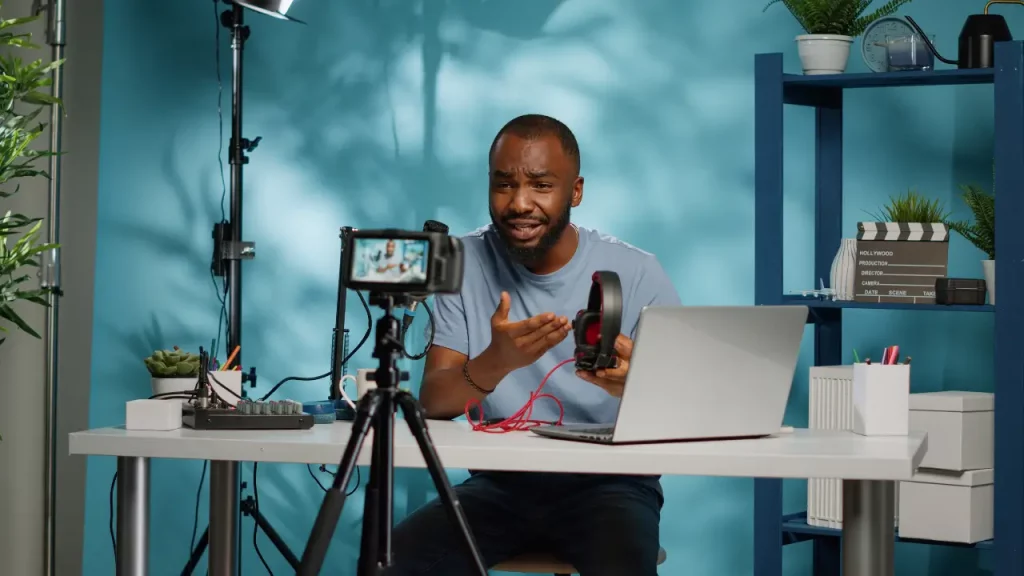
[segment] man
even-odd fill
[[[462,415],[469,399],[480,400],[486,418],[509,417],[522,407],[548,370],[574,354],[570,319],[587,304],[593,271],[615,270],[622,281],[624,301],[623,331],[615,345],[621,359],[616,369],[594,373],[576,373],[567,365],[549,379],[544,391],[560,398],[566,423],[613,423],[629,363],[635,327],[642,306],[679,304],[677,293],[654,256],[603,234],[570,224],[570,211],[583,201],[583,179],[579,174],[580,156],[576,139],[566,126],[551,117],[530,114],[510,121],[496,136],[490,151],[490,225],[465,236],[465,275],[461,294],[436,297],[436,335],[426,358],[420,400],[429,417],[447,419]],[[662,495],[658,478],[571,474],[477,472],[455,489],[488,567],[525,552],[546,552],[574,565],[582,576],[655,576]],[[394,531],[394,574],[456,576],[473,573],[458,533],[437,500],[412,513]],[[557,404],[541,399],[534,407],[533,418],[554,422],[558,417]]]
[[[381,278],[386,279],[396,279],[402,275],[408,268],[407,264],[403,261],[402,255],[397,254],[395,241],[388,239],[385,248],[385,253],[382,255],[378,253],[376,267],[376,271]]]

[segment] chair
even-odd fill
[[[525,554],[501,563],[491,569],[500,572],[505,572],[535,574],[552,574],[556,576],[567,576],[579,573],[573,566],[556,560],[553,556],[546,554]],[[657,564],[662,565],[668,557],[664,548],[659,548]]]

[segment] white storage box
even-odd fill
[[[990,393],[958,391],[910,394],[910,429],[927,433],[927,451],[920,465],[921,468],[955,471],[985,469],[994,467],[994,395]]]
[[[179,400],[140,399],[126,402],[126,419],[125,429],[132,430],[165,431],[176,430],[182,427],[182,407],[183,401]]]
[[[808,428],[823,430],[839,430],[852,431],[854,426],[853,383],[853,365],[831,366],[811,367],[809,371],[809,409]],[[842,480],[830,478],[814,478],[808,480],[807,491],[807,524],[814,526],[841,529],[843,516],[842,501]],[[898,509],[899,491],[896,490],[895,510]],[[894,520],[898,523],[898,514]]]
[[[899,488],[899,534],[901,538],[973,544],[993,538],[994,490],[992,468],[958,473],[937,471],[920,472],[915,474],[912,481],[901,482]]]

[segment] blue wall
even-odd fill
[[[781,4],[762,14],[763,2],[560,0],[301,1],[293,13],[311,22],[306,28],[252,15],[246,79],[246,137],[264,136],[246,172],[245,239],[257,241],[258,258],[244,265],[244,351],[249,363],[258,360],[262,392],[284,376],[326,372],[337,282],[338,226],[418,228],[425,218],[441,219],[459,234],[486,222],[486,153],[493,134],[507,119],[527,111],[549,113],[569,123],[580,140],[588,190],[575,221],[611,233],[658,255],[688,304],[745,304],[753,300],[753,54],[784,51],[788,72],[800,70],[793,39],[800,30]],[[208,345],[217,332],[218,305],[209,273],[210,227],[222,215],[218,125],[214,14],[210,0],[159,2],[106,0],[99,223],[90,425],[121,425],[124,402],[150,393],[141,358],[155,347]],[[990,183],[992,119],[990,86],[859,91],[848,95],[845,146],[846,234],[889,196],[915,186],[965,216],[955,192],[960,182]],[[667,478],[662,540],[670,555],[664,574],[752,574],[752,481],[739,479]],[[991,389],[991,319],[978,315],[849,313],[845,338],[864,353],[896,342],[915,359],[914,389]],[[813,116],[806,110],[786,109],[786,290],[812,287]],[[153,465],[152,574],[178,574],[187,557],[201,463],[156,461]],[[300,550],[322,495],[302,465],[260,466],[261,508],[295,550]],[[85,575],[113,574],[108,499],[114,459],[92,457],[88,466]],[[897,550],[900,576],[987,574],[987,553],[902,545]],[[950,54],[964,16],[980,7],[939,0],[911,5],[910,11]],[[347,570],[355,565],[361,497],[348,506],[328,561]],[[402,515],[432,496],[425,472],[399,471],[396,513]],[[951,274],[980,277],[980,253],[957,236],[951,243]],[[787,422],[806,425],[806,368],[812,356],[805,347]],[[809,544],[786,549],[787,575],[809,574]],[[326,384],[286,384],[285,395],[300,400],[323,398]],[[804,509],[804,482],[787,482],[787,511]],[[243,565],[246,573],[260,573],[247,519]],[[283,562],[262,535],[260,548],[276,573],[285,573]],[[350,299],[350,326],[358,338],[364,326],[358,301]],[[220,35],[222,77],[228,82],[227,37]],[[369,349],[358,353],[352,367],[370,366]],[[857,42],[849,70],[864,71]],[[1024,31],[1024,15],[1012,13],[1010,27]],[[206,525],[206,490],[199,511],[199,531]],[[251,486],[251,465],[242,469]]]

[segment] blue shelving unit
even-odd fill
[[[996,47],[996,66],[992,69],[809,76],[784,74],[782,54],[758,54],[755,59],[755,300],[759,305],[777,305],[793,301],[783,293],[783,113],[786,105],[812,106],[816,112],[814,278],[827,278],[842,237],[843,95],[849,89],[978,84],[993,84],[994,108],[995,179],[997,222],[997,305],[979,307],[800,301],[811,306],[808,322],[814,324],[814,365],[841,364],[843,309],[869,310],[879,314],[887,310],[958,311],[993,314],[995,335],[995,539],[973,547],[993,549],[996,576],[1024,575],[1024,79],[1024,42],[1000,42]],[[839,576],[840,539],[838,531],[809,526],[803,513],[784,517],[782,480],[760,479],[755,481],[755,576],[782,576],[782,546],[792,543],[812,540],[815,576]]]

